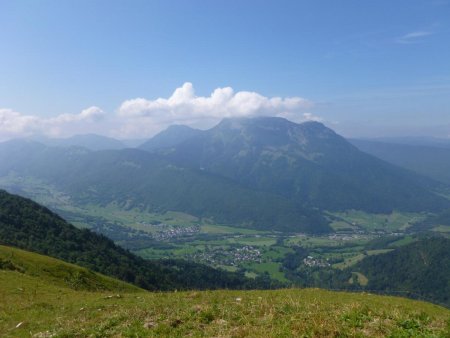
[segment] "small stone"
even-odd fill
[[[150,329],[156,326],[156,323],[152,321],[148,321],[144,323],[143,327],[147,329]]]
[[[194,305],[192,308],[193,311],[196,312],[200,312],[202,310],[202,306],[197,304],[198,305]]]
[[[121,298],[123,297],[119,294],[115,294],[117,295],[109,295],[104,297],[104,299],[120,298]]]

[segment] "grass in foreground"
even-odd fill
[[[53,284],[39,278],[14,271],[4,271],[0,272],[0,331],[4,337],[89,337],[154,337],[159,336],[182,337],[187,336],[202,337],[384,337],[448,337],[450,333],[450,311],[436,305],[393,297],[384,297],[367,294],[340,293],[315,289],[291,289],[272,291],[226,291],[157,293],[143,292],[123,293],[78,291]]]

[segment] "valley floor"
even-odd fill
[[[123,337],[146,337],[159,336],[182,337],[186,336],[203,337],[380,337],[450,337],[450,310],[431,304],[394,297],[387,297],[368,294],[342,293],[313,289],[288,289],[273,291],[222,291],[153,293],[141,291],[124,293],[79,291],[47,283],[39,278],[13,271],[0,271],[0,335],[6,337]]]

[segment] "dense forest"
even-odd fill
[[[363,273],[368,279],[367,289],[384,291],[388,293],[404,292],[398,295],[405,296],[409,296],[415,298],[423,298],[450,306],[450,239],[439,237],[422,238],[412,244],[406,245],[388,253],[372,256],[368,256],[349,270]]]
[[[85,229],[81,230],[76,228],[46,208],[30,200],[0,190],[0,244],[13,246],[64,260],[119,279],[136,285],[149,290],[198,289],[237,288],[269,288],[281,286],[278,282],[271,281],[266,275],[256,279],[247,279],[241,274],[218,270],[199,264],[176,260],[165,260],[153,261],[145,260],[114,244],[112,240]]]

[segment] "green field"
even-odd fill
[[[405,245],[410,244],[417,240],[415,237],[411,236],[407,236],[400,238],[400,239],[389,244],[389,247],[392,248],[393,248]]]
[[[380,249],[376,250],[369,250],[363,253],[358,253],[352,256],[347,257],[342,263],[335,264],[333,267],[339,269],[344,269],[353,265],[365,258],[363,257],[369,256],[386,253],[392,251],[392,249]]]
[[[339,230],[339,227],[344,227],[346,223],[350,227],[363,229],[369,231],[389,231],[393,232],[398,231],[405,230],[413,224],[426,218],[426,214],[399,212],[395,211],[390,214],[370,214],[363,211],[355,210],[348,210],[344,212],[329,213],[331,214],[346,221],[345,222],[339,221],[332,222],[332,226],[336,228],[335,230]]]
[[[262,234],[265,232],[251,229],[239,228],[227,226],[211,224],[204,224],[200,226],[203,233],[214,234],[226,234],[231,235],[236,234],[251,235]]]
[[[279,271],[281,265],[280,263],[272,262],[263,262],[261,263],[254,263],[246,264],[246,267],[251,271],[258,273],[263,273],[267,272],[274,279],[276,279],[283,282],[288,282],[288,281],[284,275],[284,273]]]
[[[446,225],[442,225],[435,227],[432,229],[433,231],[447,234],[450,233],[450,226]]]

